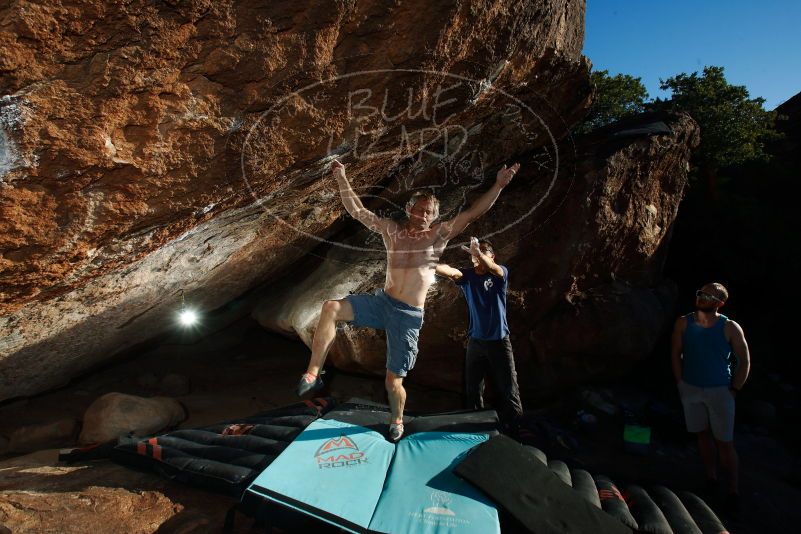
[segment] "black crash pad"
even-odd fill
[[[612,534],[633,532],[628,527],[591,504],[578,492],[566,484],[524,446],[505,436],[499,435],[478,446],[454,469],[454,473],[481,489],[500,506],[513,516],[528,531],[543,534],[602,532]]]

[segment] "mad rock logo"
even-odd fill
[[[319,447],[315,454],[315,459],[319,469],[323,469],[345,467],[351,467],[368,462],[365,454],[361,451],[353,440],[346,436],[341,436],[327,440]]]
[[[489,290],[493,285],[493,283],[491,279],[486,279],[484,282],[484,287],[485,291],[489,291]]]

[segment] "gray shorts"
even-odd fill
[[[705,430],[711,426],[712,432],[716,440],[723,442],[729,442],[733,441],[735,413],[735,400],[728,386],[706,387],[699,387],[682,381],[678,383],[679,394],[683,405],[686,423],[688,432],[697,433]]]
[[[393,298],[386,294],[383,290],[379,289],[373,294],[357,294],[349,295],[344,299],[349,301],[353,309],[354,320],[347,323],[354,326],[381,329],[385,331],[387,344],[387,358],[386,369],[401,377],[405,377],[415,364],[418,351],[419,332],[423,324],[424,312],[422,308],[415,307]]]

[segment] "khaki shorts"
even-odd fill
[[[728,386],[708,387],[703,388],[686,383],[682,380],[678,384],[678,390],[683,405],[686,423],[688,432],[695,433],[702,432],[711,426],[712,432],[715,439],[722,442],[729,442],[733,441],[735,413],[735,399]]]

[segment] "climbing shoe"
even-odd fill
[[[404,432],[404,426],[402,422],[400,423],[391,423],[389,426],[389,436],[392,441],[397,442],[402,436]]]
[[[301,378],[297,386],[296,391],[297,396],[301,397],[307,394],[318,390],[322,388],[324,384],[322,380],[319,376],[315,376],[308,373],[305,373]]]

